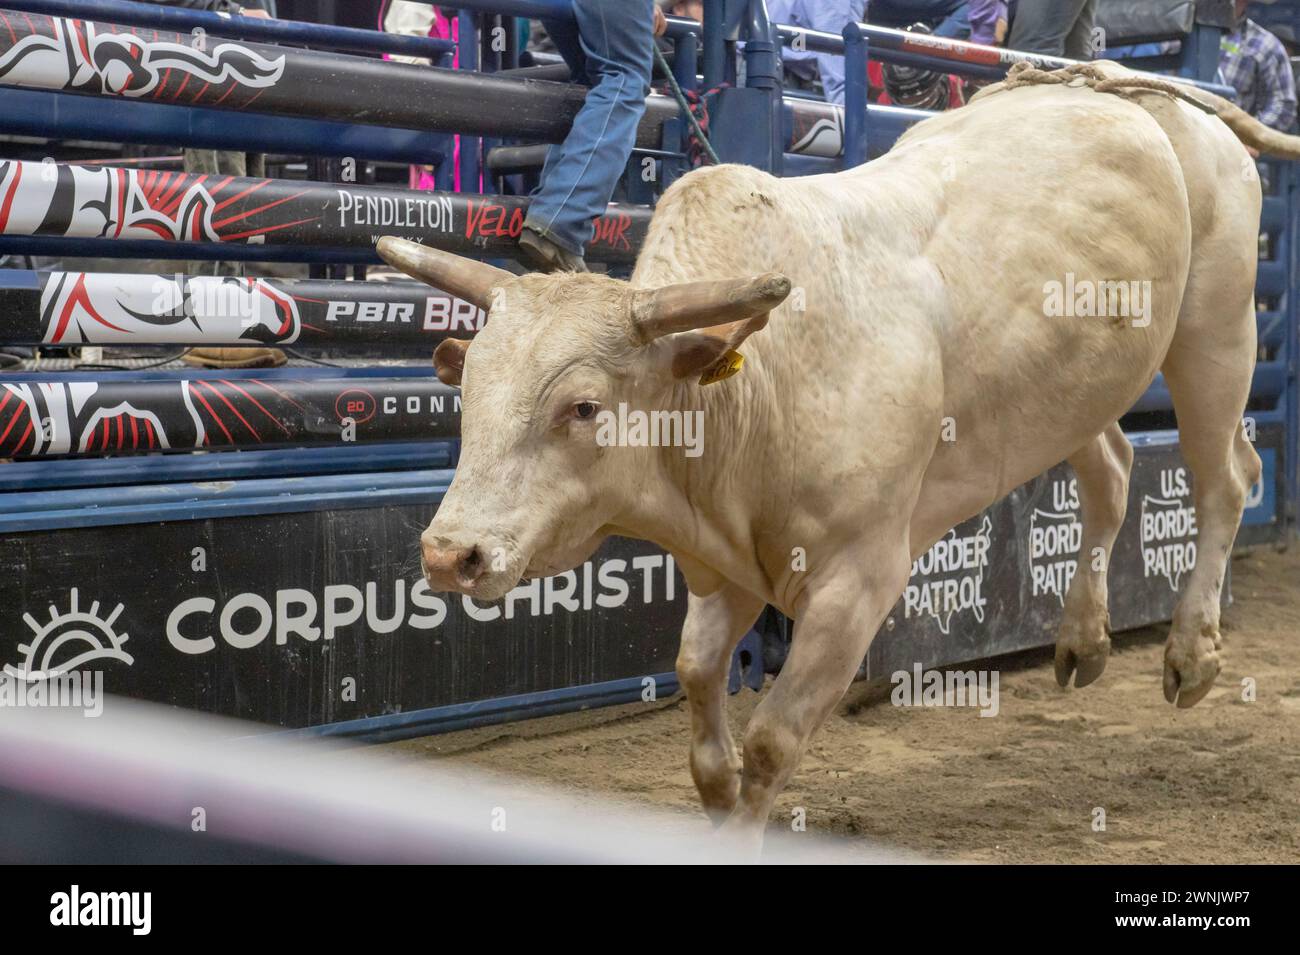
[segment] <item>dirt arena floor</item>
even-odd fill
[[[1117,635],[1105,676],[1083,691],[1056,687],[1049,650],[999,659],[1001,700],[998,717],[980,718],[976,709],[894,707],[880,687],[855,686],[818,735],[772,815],[771,827],[788,829],[794,807],[806,807],[808,830],[870,840],[931,858],[968,862],[1065,863],[1296,863],[1300,858],[1300,547],[1285,553],[1262,552],[1237,558],[1232,565],[1235,604],[1224,613],[1225,668],[1215,689],[1192,710],[1180,711],[1165,703],[1160,688],[1165,625]],[[688,712],[680,696],[655,704],[633,705],[391,744],[383,749],[405,761],[457,760],[488,771],[514,773],[588,793],[697,815],[706,831],[687,766]],[[738,739],[760,695],[747,690],[730,699],[729,713]],[[1255,680],[1257,701],[1243,702],[1242,681]],[[1105,832],[1093,832],[1094,808],[1105,808]]]

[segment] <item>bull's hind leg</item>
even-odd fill
[[[1055,651],[1055,673],[1059,686],[1066,687],[1073,673],[1076,687],[1083,687],[1095,681],[1104,671],[1110,649],[1107,574],[1112,548],[1125,516],[1133,449],[1118,424],[1114,423],[1095,439],[1068,459],[1075,473],[1082,514],[1082,533],[1077,568],[1066,597]]]
[[[741,762],[726,719],[726,685],[733,651],[763,609],[764,602],[732,584],[726,584],[708,597],[689,596],[676,669],[680,683],[686,694],[692,722],[690,769],[705,810],[715,822],[721,822],[735,805],[740,786]]]
[[[1256,354],[1256,322],[1253,295],[1230,305],[1213,292],[1206,292],[1200,302],[1185,303],[1178,330],[1163,367],[1177,416],[1182,453],[1192,473],[1198,532],[1195,566],[1186,581],[1166,645],[1163,683],[1166,700],[1188,708],[1208,694],[1220,669],[1220,602],[1225,571],[1250,487],[1259,480],[1261,459],[1244,434],[1243,415],[1249,394]]]

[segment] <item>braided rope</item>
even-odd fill
[[[708,156],[710,164],[720,164],[720,159],[711,144],[703,126],[707,121],[707,109],[702,107],[705,119],[703,124],[696,117],[691,104],[679,85],[673,72],[657,43],[654,43],[654,56],[660,68],[664,73],[681,112],[687,120],[692,130],[692,146],[697,145]],[[693,166],[701,163],[693,162]]]
[[[1107,77],[1101,69],[1090,63],[1082,63],[1052,71],[1041,70],[1024,60],[1012,65],[1002,86],[1003,89],[1013,89],[1024,86],[1057,84],[1077,87],[1086,86],[1098,92],[1109,93],[1132,100],[1136,91],[1156,92],[1188,103],[1212,115],[1219,114],[1214,106],[1194,96],[1180,85],[1151,76],[1125,76]]]

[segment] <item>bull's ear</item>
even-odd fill
[[[471,342],[453,338],[446,338],[438,345],[433,354],[437,377],[444,383],[453,386],[460,386],[463,372],[465,357]]]
[[[672,376],[679,379],[699,376],[712,367],[730,351],[738,347],[749,335],[762,329],[767,323],[769,316],[765,313],[759,317],[676,335],[670,339]]]

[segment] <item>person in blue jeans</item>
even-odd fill
[[[573,0],[574,21],[541,21],[572,72],[573,79],[591,87],[563,143],[550,149],[541,176],[541,186],[532,199],[519,239],[520,248],[533,264],[546,271],[587,271],[583,252],[593,233],[592,220],[604,212],[631,153],[650,89],[654,36],[667,28],[665,19],[652,0]]]

